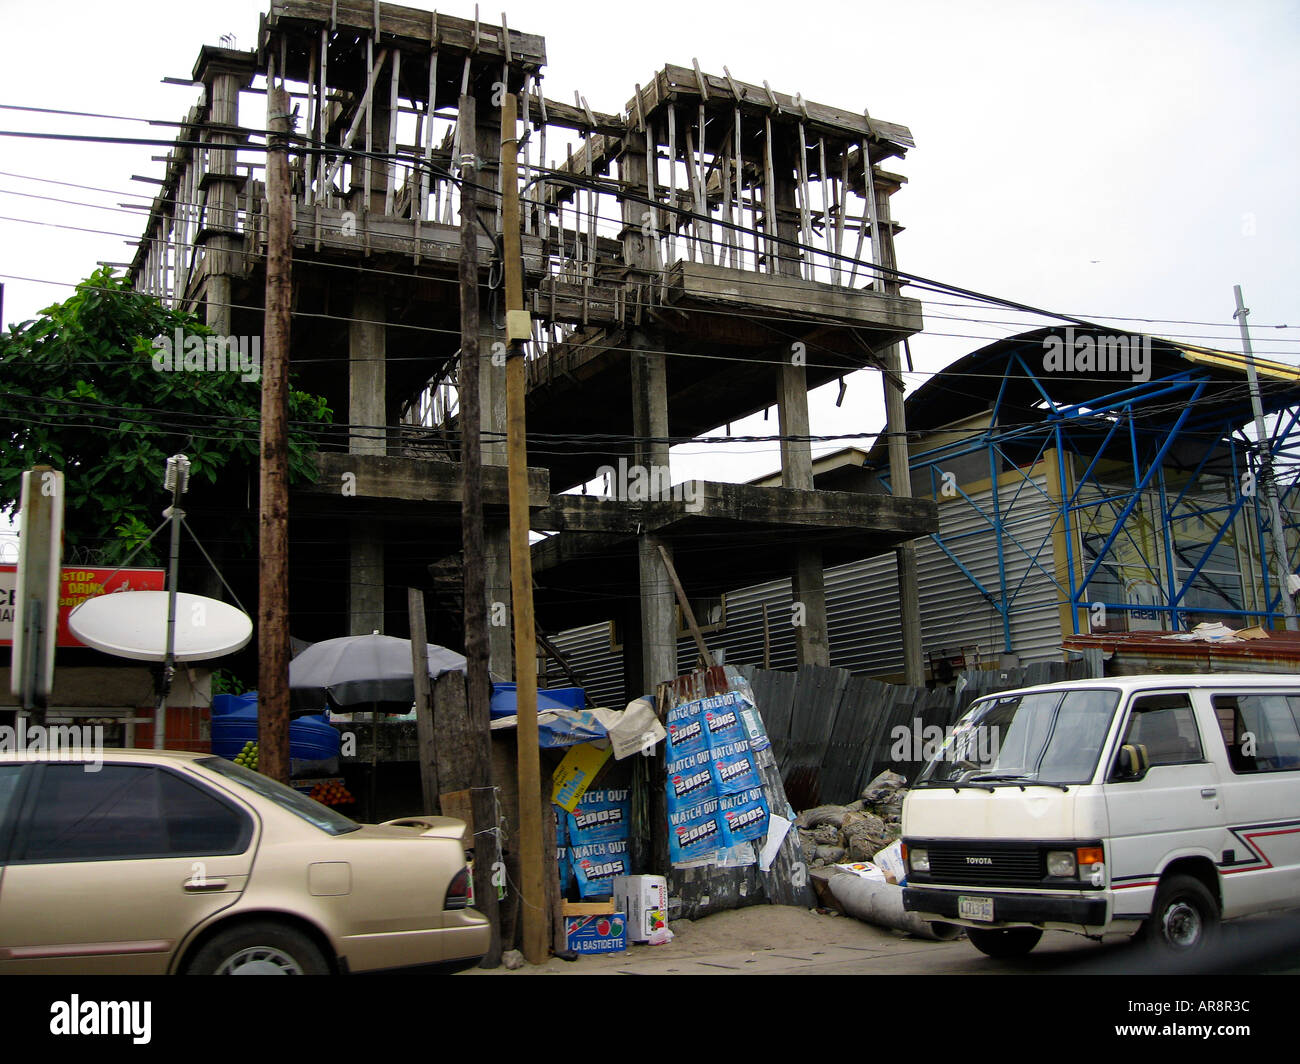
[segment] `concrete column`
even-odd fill
[[[638,546],[641,605],[641,651],[643,691],[653,691],[658,683],[674,679],[678,674],[676,606],[675,593],[658,548],[662,543],[672,554],[672,549],[656,535],[641,535]],[[637,330],[629,334],[633,405],[633,435],[639,439],[634,450],[635,463],[647,468],[660,467],[667,469],[669,462],[666,357],[661,351],[661,343],[645,332]],[[644,442],[648,437],[662,442]]]
[[[782,438],[780,445],[782,480],[783,487],[806,489],[814,488],[810,437],[810,422],[806,373],[805,365],[792,364],[792,353],[786,355],[779,364],[777,387],[778,421]],[[804,437],[799,440],[790,440],[791,436]]]
[[[354,293],[349,331],[349,422],[352,427],[348,448],[352,454],[381,455],[386,454],[386,403],[386,310],[383,298],[371,289],[363,287]],[[384,575],[382,534],[373,522],[355,521],[350,528],[349,600],[349,635],[364,635],[376,630],[384,631]]]
[[[246,178],[236,173],[236,151],[215,146],[234,142],[231,134],[212,133],[209,138],[214,147],[209,156],[206,172],[200,176],[198,185],[207,201],[203,227],[209,231],[206,239],[205,323],[220,336],[232,334],[233,277],[244,272],[242,258],[244,239],[238,231],[237,198]],[[254,64],[248,55],[234,50],[207,46],[202,48],[192,76],[204,84],[208,105],[208,119],[214,125],[234,127],[239,126],[239,92],[251,82]]]
[[[362,287],[354,293],[349,331],[349,422],[352,427],[349,442],[349,451],[356,454],[381,455],[386,454],[386,309],[383,298],[372,290]]]
[[[781,440],[782,483],[784,487],[810,490],[814,487],[811,450],[805,351],[789,348],[778,353],[777,403]],[[802,546],[796,549],[792,574],[792,621],[795,625],[797,663],[826,666],[830,664],[822,550],[816,546]],[[798,240],[799,230],[794,220],[796,209],[794,190],[793,161],[788,150],[776,150],[774,156],[778,236]],[[795,277],[799,276],[799,252],[783,245],[777,255],[778,274]]]
[[[488,605],[489,669],[499,677],[512,678],[514,674],[511,601],[512,597],[510,574],[509,539],[508,525],[496,524],[485,526],[485,583]]]
[[[382,535],[373,522],[354,521],[350,529],[350,545],[348,627],[350,635],[366,635],[375,631],[384,632],[384,572]]]
[[[911,498],[912,491],[905,411],[904,392],[899,345],[894,344],[881,351],[884,366],[883,383],[887,420],[886,424],[892,493],[897,498]],[[896,560],[905,683],[911,686],[924,686],[925,680],[919,607],[919,587],[915,542],[906,540],[896,548]],[[872,250],[880,264],[892,269],[896,267],[888,191],[875,185],[873,179],[875,214]],[[899,283],[890,276],[884,283],[885,293],[893,295],[899,292]]]
[[[797,549],[792,574],[792,597],[794,609],[791,619],[795,626],[797,659],[799,664],[830,665],[823,561],[822,550],[816,546],[802,546]],[[781,364],[778,373],[778,421],[782,437],[810,435],[805,367],[801,365],[791,365],[788,360]],[[803,440],[793,441],[783,438],[781,445],[783,487],[809,489],[814,488],[810,442]]]
[[[489,666],[492,672],[504,677],[513,677],[512,601],[509,528],[508,520],[486,522],[484,532],[485,589],[488,603],[489,631]],[[494,328],[486,300],[480,315],[480,421],[482,433],[481,456],[483,467],[507,465],[505,436],[507,421],[504,363],[492,361],[493,344],[504,343],[504,332]],[[503,610],[493,608],[498,603],[505,605]]]
[[[905,680],[907,685],[919,687],[925,685],[921,627],[919,613],[919,584],[915,543],[908,539],[895,548]],[[912,498],[909,451],[907,445],[899,345],[891,345],[882,352],[886,372],[883,376],[887,421],[891,493],[897,498]]]
[[[502,315],[504,293],[502,289],[497,295],[494,315],[491,300],[485,297],[481,303],[479,341],[480,352],[479,385],[480,391],[481,453],[483,466],[507,466],[506,428],[507,422],[505,367],[504,358],[493,358],[494,353],[504,353],[505,330],[497,328],[496,317]],[[508,520],[485,524],[485,579],[489,625],[489,666],[492,672],[503,677],[514,678],[510,549]],[[500,137],[500,109],[479,101],[476,152],[479,184],[494,189],[499,181]],[[489,232],[496,232],[497,196],[480,191],[478,198],[480,220]],[[480,252],[480,266],[486,279],[489,258]],[[503,620],[503,624],[492,623],[494,619]]]
[[[641,631],[642,693],[654,691],[659,683],[671,680],[678,676],[676,606],[675,593],[658,550],[660,545],[666,546],[671,556],[672,550],[658,536],[642,535],[638,541],[641,608]]]

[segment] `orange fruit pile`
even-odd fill
[[[355,799],[342,783],[323,783],[315,786],[309,793],[309,797],[325,805],[339,805],[355,803]]]

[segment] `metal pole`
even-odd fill
[[[1246,364],[1248,382],[1259,448],[1259,481],[1269,509],[1275,562],[1274,566],[1279,582],[1281,603],[1287,631],[1297,631],[1297,619],[1294,601],[1289,584],[1291,569],[1288,561],[1285,528],[1282,522],[1273,469],[1270,438],[1266,430],[1247,322],[1249,311],[1244,305],[1241,285],[1234,285],[1236,309],[1233,315],[1238,321]],[[1268,610],[1268,593],[1265,587],[1265,606]]]
[[[176,455],[168,459],[166,483],[172,488],[172,503],[165,515],[171,520],[168,580],[168,605],[167,630],[159,698],[155,711],[154,728],[154,749],[165,749],[166,703],[171,687],[174,671],[175,632],[181,522],[185,515],[180,506],[180,498],[187,485],[189,462],[185,455]]]

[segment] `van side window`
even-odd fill
[[[1236,774],[1300,769],[1300,697],[1269,693],[1259,694],[1242,693],[1233,695],[1214,695],[1212,702],[1232,770]]]
[[[1125,745],[1137,745],[1145,748],[1148,762],[1151,766],[1191,763],[1203,760],[1203,750],[1189,698],[1182,694],[1162,694],[1139,698],[1134,701],[1123,741]]]

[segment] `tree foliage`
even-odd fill
[[[22,471],[36,464],[48,464],[65,473],[65,548],[95,550],[102,564],[119,564],[160,520],[165,459],[180,450],[191,460],[191,493],[207,485],[216,496],[221,478],[244,485],[259,456],[260,382],[241,379],[240,371],[166,372],[155,367],[155,337],[212,336],[211,330],[190,314],[166,307],[153,297],[137,292],[105,266],[79,285],[74,296],[0,336],[0,510],[18,510]],[[289,451],[290,480],[297,483],[315,478],[312,442],[306,431],[291,432]],[[323,399],[290,388],[289,422],[328,423],[331,415]],[[156,540],[136,561],[157,564]],[[252,542],[251,520],[242,537]]]

